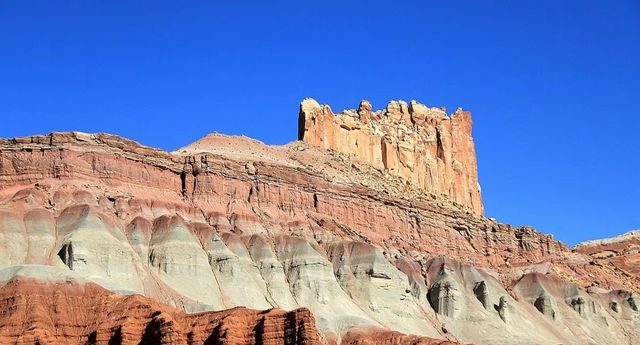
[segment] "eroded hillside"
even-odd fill
[[[383,111],[367,112],[367,104],[337,115],[307,99],[301,106],[301,128],[316,130],[303,122],[321,114],[339,125],[323,125],[322,138],[335,137],[327,128],[337,128],[339,140],[326,147],[307,139],[282,146],[269,146],[245,137],[231,137],[214,134],[171,153],[139,145],[133,141],[107,134],[64,133],[0,140],[0,279],[6,287],[17,280],[29,279],[50,284],[97,284],[119,295],[139,294],[185,312],[220,311],[240,306],[258,310],[277,308],[289,311],[305,308],[311,311],[320,342],[372,343],[364,334],[378,333],[390,343],[419,341],[401,333],[429,338],[481,344],[638,344],[640,317],[637,308],[638,276],[580,251],[573,251],[551,237],[528,227],[513,227],[483,217],[471,137],[470,114],[458,112],[450,116],[414,102],[406,110],[396,102]],[[87,330],[73,336],[80,343],[88,340],[90,327],[72,319]],[[353,151],[340,148],[354,144],[372,149]],[[0,330],[0,336],[15,337],[15,333]],[[342,123],[356,123],[347,129]],[[388,138],[392,128],[397,136]]]

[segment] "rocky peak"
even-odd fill
[[[476,215],[483,215],[483,208],[478,180],[475,150],[471,132],[472,122],[470,113],[459,108],[449,116],[443,108],[429,107],[414,100],[410,102],[391,100],[383,110],[373,111],[371,103],[365,100],[361,101],[357,109],[348,109],[334,115],[329,106],[320,104],[313,99],[307,98],[301,103],[299,117],[299,139],[310,145],[325,149],[331,149],[351,156],[358,161],[372,166],[377,169],[398,177],[435,198],[443,197],[458,204],[462,208]]]
[[[372,106],[370,102],[366,100],[362,100],[359,105],[357,112],[358,115],[361,121],[366,124],[370,122],[371,122]]]

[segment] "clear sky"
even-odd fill
[[[337,110],[356,107],[361,98],[382,109],[390,99],[416,99],[431,106],[445,106],[451,111],[460,106],[473,112],[475,137],[486,215],[516,225],[531,225],[571,245],[582,240],[611,236],[640,226],[640,2],[636,0],[618,1],[284,1],[171,1],[0,1],[0,138],[65,130],[117,133],[151,146],[173,150],[214,131],[229,134],[244,134],[274,145],[296,140],[298,102],[309,95]]]

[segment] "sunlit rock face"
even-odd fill
[[[249,238],[247,242],[247,249],[259,273],[259,277],[263,280],[269,302],[275,307],[289,310],[294,308],[298,305],[297,301],[289,287],[289,283],[286,276],[283,263],[277,257],[271,242],[268,238],[254,235]]]
[[[371,104],[366,101],[361,102],[358,109],[346,110],[335,115],[329,106],[321,105],[312,99],[305,99],[301,104],[299,118],[299,140],[314,146],[338,151],[351,156],[362,162],[401,178],[427,193],[437,196],[442,195],[466,209],[478,215],[482,215],[483,208],[478,180],[476,157],[471,131],[472,122],[470,113],[459,109],[449,116],[442,108],[431,108],[417,102],[392,101],[387,104],[386,109],[372,112]]]
[[[58,219],[56,232],[58,240],[56,246],[58,258],[71,270],[97,281],[104,280],[109,281],[119,286],[124,290],[129,290],[133,292],[143,292],[142,283],[138,276],[135,253],[126,239],[124,234],[118,227],[107,215],[101,214],[90,206],[85,204],[68,207],[63,211]]]
[[[213,233],[209,237],[207,253],[209,258],[209,263],[214,273],[215,278],[220,287],[220,292],[224,299],[226,307],[244,306],[248,305],[257,309],[268,309],[278,306],[268,293],[266,283],[262,278],[259,269],[249,256],[249,254],[240,239],[235,236],[231,235],[227,237],[227,245],[217,234]]]
[[[27,248],[27,238],[24,224],[21,218],[12,213],[4,212],[0,215],[0,241],[2,247],[0,251],[0,265],[3,267],[9,267],[24,262],[26,258]]]
[[[225,308],[219,285],[210,266],[209,259],[201,244],[188,228],[182,217],[176,216],[171,217],[162,216],[154,222],[154,230],[149,245],[148,265],[153,273],[164,283],[179,293],[204,305],[205,309],[212,310],[220,310]]]
[[[381,326],[378,322],[374,321],[363,311],[357,305],[340,286],[334,274],[331,262],[308,242],[299,238],[284,236],[279,236],[275,241],[276,251],[278,258],[282,262],[289,288],[294,298],[299,304],[308,306],[316,316],[319,327],[329,329],[347,329],[359,326]]]
[[[575,251],[591,256],[595,262],[601,265],[613,265],[619,270],[631,276],[640,277],[640,230],[634,230],[612,238],[582,242],[575,246]]]
[[[640,283],[630,268],[597,256],[608,249],[633,257],[633,241],[624,250],[595,248],[596,253],[573,250],[530,227],[514,227],[481,217],[471,184],[470,160],[454,157],[465,151],[455,137],[470,132],[463,112],[444,119],[444,112],[415,103],[392,102],[384,111],[374,111],[368,102],[362,102],[357,110],[330,118],[351,133],[376,128],[394,131],[378,133],[382,138],[401,131],[405,135],[391,138],[384,151],[363,151],[372,161],[306,141],[270,147],[249,138],[211,135],[172,153],[146,147],[122,138],[105,134],[61,133],[0,141],[0,289],[6,292],[2,311],[19,310],[21,314],[0,313],[0,339],[13,343],[21,334],[16,325],[31,317],[70,325],[69,343],[86,343],[95,329],[97,342],[110,340],[120,325],[122,336],[138,339],[149,324],[171,339],[205,341],[210,336],[253,343],[257,334],[291,344],[313,334],[304,327],[316,328],[320,344],[367,344],[378,341],[393,344],[462,342],[480,344],[637,344],[639,324],[638,297]],[[45,299],[34,297],[44,308],[22,309],[14,284],[27,279],[38,283],[21,285],[37,297],[58,290],[59,309]],[[433,153],[432,187],[450,184],[434,198],[416,174]],[[103,303],[108,322],[88,317],[69,320],[54,310],[85,315],[91,302]],[[83,290],[113,300],[124,297],[137,303],[109,306],[103,300],[85,299]],[[319,116],[317,104],[305,100],[302,112]],[[281,311],[237,313],[242,307],[258,310],[305,310],[300,314]],[[438,167],[448,161],[455,174],[441,175]],[[167,306],[155,316],[140,311],[154,312],[149,301]],[[32,335],[55,326],[37,321]],[[430,153],[417,156],[417,148],[424,144]],[[358,151],[371,137],[358,137]],[[181,313],[226,311],[221,314],[188,314]],[[351,141],[342,138],[339,147],[353,145]],[[100,285],[102,293],[86,287]],[[45,293],[35,288],[44,283]]]
[[[438,332],[434,327],[429,316],[432,312],[417,299],[412,296],[408,277],[385,258],[381,249],[362,242],[339,242],[330,246],[329,253],[333,266],[334,274],[340,285],[344,289],[354,302],[372,318],[387,328],[398,330],[405,333],[432,336],[438,336]]]
[[[315,326],[315,321],[311,311],[302,308],[287,312],[279,309],[264,311],[236,308],[225,311],[188,314],[141,295],[116,295],[92,283],[65,282],[61,283],[47,282],[26,278],[18,278],[0,287],[0,343],[5,344],[210,344],[249,344],[272,345],[281,344],[304,345],[317,345],[325,343]]]

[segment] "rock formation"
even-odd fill
[[[597,240],[591,241],[587,241],[576,245],[575,250],[577,252],[590,255],[597,264],[602,265],[612,265],[625,274],[634,277],[640,277],[640,230],[636,230],[608,239]]]
[[[397,332],[386,332],[378,330],[360,329],[356,329],[347,333],[342,342],[343,345],[372,345],[377,344],[400,345],[455,345],[460,343],[450,341],[413,336],[404,334]]]
[[[543,294],[543,295],[538,296],[533,303],[537,310],[544,315],[552,320],[555,319],[555,312],[551,303],[550,297],[547,295]]]
[[[92,283],[85,284],[71,283],[44,283],[28,279],[18,279],[8,282],[0,291],[0,343],[5,344],[187,344],[309,344],[322,344],[312,313],[305,308],[287,312],[277,309],[258,311],[241,308],[230,309],[225,311],[188,314],[139,295],[117,296]]]
[[[499,298],[499,303],[496,308],[498,313],[500,317],[504,322],[508,322],[508,302],[507,297],[503,296]]]
[[[373,112],[370,102],[362,101],[357,110],[347,110],[335,115],[328,105],[321,105],[312,99],[305,99],[301,104],[299,118],[299,139],[310,145],[326,149],[330,149],[350,155],[362,162],[401,178],[414,186],[435,197],[442,195],[477,215],[483,215],[483,208],[478,178],[475,150],[471,132],[472,122],[471,113],[458,109],[449,117],[442,108],[430,108],[418,102],[390,101],[385,110]]]
[[[457,283],[443,268],[443,271],[438,279],[431,288],[428,293],[428,298],[431,305],[437,314],[453,318],[458,314],[460,307],[457,305],[461,299],[460,295],[462,291],[457,287]]]
[[[273,326],[275,343],[297,343],[288,336],[296,334],[307,343],[367,344],[379,341],[390,344],[439,343],[512,344],[556,343],[638,344],[640,319],[637,296],[640,291],[639,278],[629,266],[609,264],[581,247],[573,250],[530,227],[515,227],[481,217],[481,204],[454,194],[472,187],[430,191],[415,181],[346,151],[321,147],[307,139],[282,146],[268,146],[249,138],[211,135],[172,153],[147,147],[117,136],[71,132],[0,140],[0,278],[5,314],[0,315],[0,336],[12,343],[33,343],[34,337],[22,337],[21,321],[34,317],[26,334],[39,334],[39,342],[75,343],[108,342],[111,337],[137,343],[149,326],[157,341],[201,343],[210,336],[213,343],[267,343],[260,330]],[[420,104],[391,103],[384,112],[375,111],[364,101],[358,110],[337,116],[307,100],[302,104],[302,129],[306,128],[306,114],[330,114],[332,123],[356,123],[357,127],[417,134],[433,123],[436,146],[423,142],[435,152],[438,186],[477,182],[472,142],[463,150],[458,136],[470,134],[470,121],[463,112],[446,119],[427,115],[422,122]],[[39,302],[28,308],[20,291],[31,291]],[[445,165],[455,161],[462,162],[460,173],[449,174]],[[80,302],[78,309],[65,309],[66,300]],[[86,310],[95,305],[101,308],[93,319]],[[27,280],[39,288],[14,287]],[[444,159],[437,161],[440,135]],[[14,310],[22,310],[15,319],[6,315]],[[411,161],[404,152],[398,163]],[[413,140],[410,135],[389,140]]]
[[[489,309],[490,305],[490,297],[487,288],[486,283],[483,281],[479,281],[475,286],[473,290],[476,296],[485,309]]]

